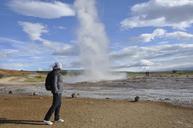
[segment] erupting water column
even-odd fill
[[[83,81],[94,81],[107,80],[114,79],[112,74],[111,71],[108,54],[108,43],[109,43],[105,30],[104,25],[100,21],[97,12],[95,0],[76,0],[75,5],[75,7],[77,11],[77,17],[80,23],[80,26],[78,30],[78,40],[80,49],[80,53],[81,63],[83,66],[85,71],[83,76],[82,77]]]
[[[108,40],[105,32],[104,25],[100,22],[95,5],[95,0],[76,0],[75,6],[77,10],[77,15],[80,23],[80,27],[78,31],[78,39],[80,47],[80,54],[82,65],[84,66],[85,70],[85,77],[88,81],[90,80],[92,81],[106,79],[109,77],[109,59],[107,55],[108,47]]]

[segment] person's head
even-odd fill
[[[62,69],[62,64],[57,62],[55,62],[53,66],[53,70],[58,70]]]

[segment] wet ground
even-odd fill
[[[135,96],[139,96],[141,100],[163,101],[167,102],[171,102],[175,104],[181,104],[191,106],[193,107],[193,78],[191,77],[179,77],[181,78],[173,77],[143,77],[139,78],[130,78],[126,80],[105,81],[92,83],[90,82],[83,82],[71,84],[65,84],[64,87],[64,96],[71,96],[72,93],[77,93],[81,97],[97,98],[102,99],[106,98],[117,99],[124,99],[133,100]],[[0,84],[0,94],[18,94],[41,95],[51,95],[51,93],[45,90],[44,84],[40,84],[29,85],[23,85],[16,84],[18,85],[10,84]]]

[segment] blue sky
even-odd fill
[[[100,21],[105,27],[105,31],[109,40],[109,55],[112,67],[113,67],[119,70],[136,71],[156,70],[193,69],[193,60],[191,59],[193,56],[193,13],[193,0],[107,0],[95,0],[97,12]],[[0,4],[0,68],[8,69],[31,70],[49,70],[52,64],[57,61],[62,63],[64,69],[77,69],[81,68],[79,53],[79,47],[77,39],[77,31],[79,27],[79,22],[74,5],[76,1],[72,0],[23,0],[2,0]],[[81,0],[85,2],[86,4],[86,0]]]

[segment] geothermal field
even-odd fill
[[[73,93],[77,95],[77,97],[87,98],[104,99],[125,99],[131,102],[138,95],[142,101],[156,101],[169,102],[178,105],[193,107],[193,85],[192,87],[193,79],[193,72],[184,72],[174,73],[170,72],[150,73],[148,77],[144,72],[141,73],[128,73],[128,78],[121,80],[110,80],[95,82],[91,82],[64,83],[64,88],[63,96],[70,97]],[[51,95],[51,93],[45,89],[44,82],[46,74],[44,73],[28,72],[23,75],[18,70],[19,75],[3,77],[0,80],[0,94],[18,95],[22,94],[29,95],[38,95],[42,96],[47,95]],[[68,75],[64,75],[64,82],[65,82],[65,78]]]
[[[106,128],[120,128],[124,127],[131,128],[135,127],[160,128],[169,128],[173,127],[178,128],[191,128],[193,125],[193,110],[192,112],[193,104],[193,72],[179,72],[175,73],[169,72],[150,73],[148,76],[143,72],[141,73],[127,73],[127,79],[121,80],[110,80],[95,82],[64,83],[63,102],[61,109],[61,115],[65,122],[63,123],[53,123],[55,127],[83,128],[88,127],[99,128],[97,127]],[[5,128],[20,128],[47,127],[43,122],[42,124],[43,117],[52,102],[51,96],[51,92],[46,91],[44,83],[46,75],[46,72],[37,72],[13,71],[1,70],[0,87],[0,107],[1,105],[0,114],[0,127]],[[66,73],[72,76],[78,74],[73,71],[73,73]],[[138,102],[133,101],[137,95],[139,98]],[[65,78],[68,75],[64,75]]]
[[[48,125],[58,128],[193,128],[193,52],[193,46],[192,42],[193,38],[192,30],[193,18],[192,14],[193,4],[192,0],[148,0],[144,1],[114,0],[18,0],[9,0],[0,5],[0,17],[2,17],[0,41],[0,62],[0,128],[42,128]],[[62,92],[62,106],[54,110],[57,119],[57,112],[60,111],[60,118],[65,120],[62,122],[54,121],[53,115],[50,122],[43,122],[44,116],[52,103],[52,92],[45,89],[45,82],[47,74],[52,70],[57,71],[53,73],[61,72],[62,76],[56,77],[52,77],[58,85],[51,91]],[[60,96],[57,92],[53,97],[55,103],[59,106],[60,100]],[[61,90],[63,85],[64,91]]]

